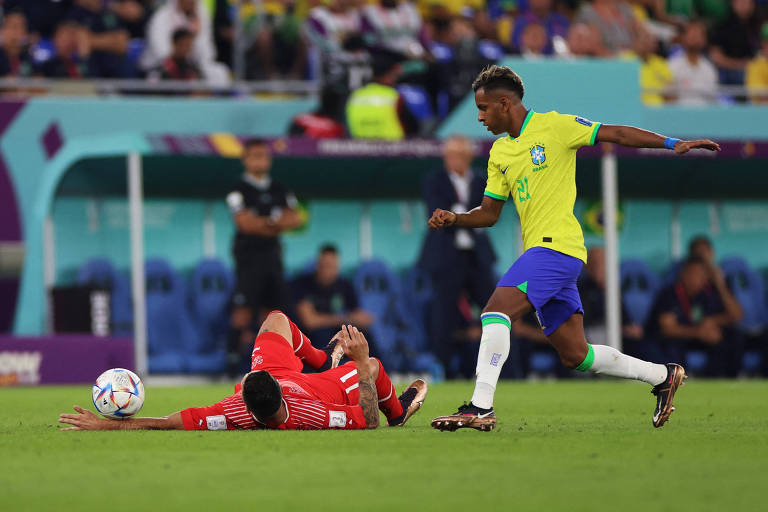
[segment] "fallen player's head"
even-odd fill
[[[276,379],[268,372],[262,370],[248,373],[243,379],[242,384],[242,398],[247,408],[260,422],[265,423],[278,412],[282,404],[282,395],[280,386]]]

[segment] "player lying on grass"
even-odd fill
[[[695,147],[718,152],[719,145],[709,140],[684,141],[629,126],[605,125],[576,116],[556,112],[538,113],[523,106],[524,85],[520,77],[508,67],[492,65],[481,72],[473,84],[479,121],[495,135],[505,134],[495,141],[489,155],[487,184],[482,204],[465,214],[436,209],[428,222],[431,229],[458,227],[477,228],[494,226],[510,196],[518,211],[525,251],[501,279],[481,314],[482,332],[476,370],[476,383],[471,402],[460,407],[456,413],[433,419],[432,426],[443,431],[469,427],[487,431],[496,425],[493,399],[501,368],[509,354],[511,324],[534,309],[544,333],[565,366],[579,370],[643,381],[653,386],[657,401],[652,420],[655,427],[663,426],[673,410],[673,396],[685,377],[683,366],[670,363],[663,365],[643,361],[626,355],[609,346],[588,344],[584,334],[582,306],[576,282],[587,256],[581,227],[573,212],[576,195],[576,153],[579,147],[600,142],[609,142],[631,147],[666,148],[683,155]]]
[[[351,362],[320,373],[302,374],[302,360],[317,369],[330,358],[326,353],[313,347],[307,338],[285,314],[276,311],[271,313],[262,325],[254,344],[251,370],[235,388],[235,394],[211,406],[189,408],[162,418],[130,418],[123,420],[104,419],[75,405],[76,414],[60,414],[59,422],[71,425],[63,430],[119,430],[124,429],[201,430],[268,429],[299,430],[328,429],[371,429],[379,426],[379,410],[384,413],[390,426],[402,426],[420,407],[426,395],[428,385],[422,380],[415,380],[399,398],[380,361],[370,357],[367,340],[355,326],[344,326],[334,339]]]

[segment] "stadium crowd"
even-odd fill
[[[718,85],[748,86],[753,101],[768,101],[768,63],[768,1],[759,0],[473,0],[464,3],[451,0],[264,0],[260,1],[206,0],[2,0],[0,75],[7,77],[98,78],[203,79],[214,85],[226,85],[234,77],[246,79],[318,79],[343,95],[362,86],[371,74],[371,56],[383,51],[397,55],[403,66],[397,83],[417,85],[425,90],[438,114],[445,114],[466,92],[478,68],[507,54],[529,59],[588,57],[638,58],[642,63],[640,82],[645,91],[643,99],[650,106],[673,101],[688,105],[743,99],[743,94],[719,94]]]

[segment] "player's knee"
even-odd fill
[[[580,365],[585,359],[586,355],[580,351],[568,350],[570,351],[563,351],[559,353],[560,360],[563,365],[571,369],[574,369]]]
[[[262,324],[259,333],[268,332],[283,332],[286,328],[290,330],[287,316],[283,312],[276,310],[269,313]]]

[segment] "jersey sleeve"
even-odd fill
[[[243,194],[238,190],[232,190],[226,197],[226,202],[228,207],[230,211],[233,215],[245,209],[245,205],[244,198]]]
[[[223,407],[221,403],[217,403],[210,406],[204,407],[188,408],[180,412],[185,430],[232,430],[236,429],[235,425],[229,420],[225,416]]]
[[[510,193],[509,185],[504,174],[503,174],[499,164],[495,161],[493,149],[492,149],[489,156],[488,165],[488,176],[484,195],[497,200],[506,201]],[[508,169],[504,169],[505,174]]]
[[[596,140],[597,134],[602,123],[598,122],[594,122],[582,117],[568,114],[558,114],[555,118],[555,130],[564,144],[570,148],[577,149],[583,146],[594,145]]]

